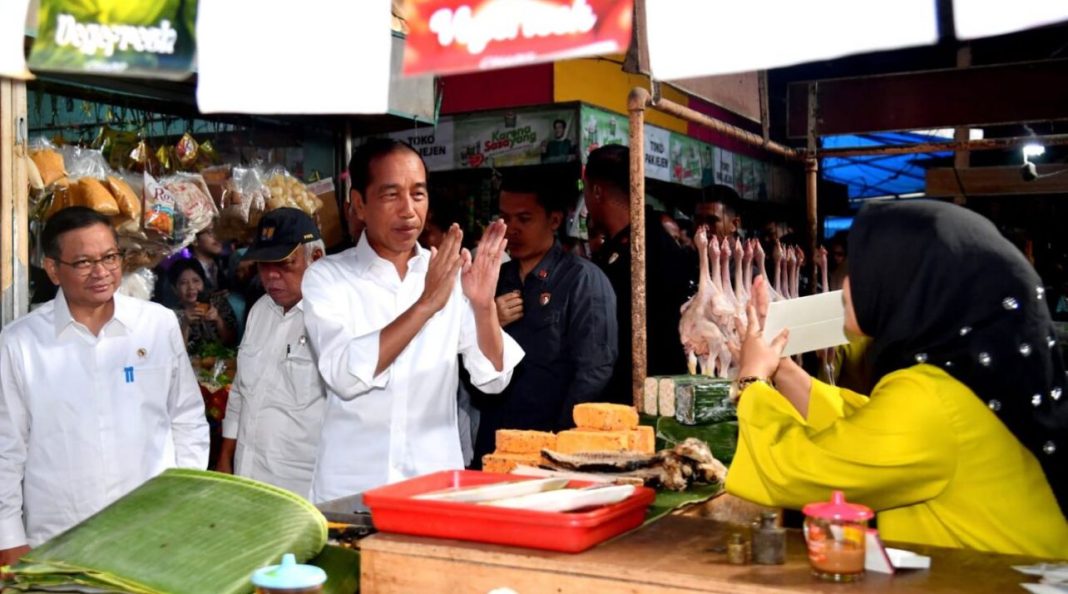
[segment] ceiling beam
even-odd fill
[[[879,131],[893,131],[989,125],[1068,119],[1068,60],[1047,60],[1033,62],[822,80],[817,82],[818,135],[856,134]],[[790,83],[788,90],[787,134],[795,139],[807,137],[808,91],[809,82]]]
[[[1068,165],[1038,165],[1036,168],[1039,178],[1029,181],[1024,180],[1019,166],[974,167],[957,170],[955,175],[954,169],[949,167],[928,169],[926,173],[926,195],[931,196],[944,196],[965,195],[970,197],[999,195],[1068,193]]]

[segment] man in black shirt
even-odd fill
[[[477,464],[483,455],[494,450],[495,430],[503,428],[554,431],[573,427],[572,410],[575,404],[603,400],[603,391],[612,375],[617,353],[616,305],[614,293],[605,275],[591,262],[565,251],[555,237],[567,207],[560,197],[567,195],[568,186],[561,183],[559,189],[552,190],[544,180],[513,174],[504,178],[499,200],[501,217],[507,226],[508,250],[513,260],[502,265],[497,290],[498,315],[505,330],[526,352],[524,360],[516,367],[510,385],[501,396],[476,399],[482,411],[475,451]]]
[[[608,391],[612,401],[629,404],[633,401],[632,388],[632,344],[630,213],[629,200],[629,148],[619,145],[606,145],[590,153],[586,166],[585,197],[592,227],[605,234],[606,241],[594,255],[594,260],[608,276],[616,295],[619,344],[619,356]],[[680,308],[689,296],[691,280],[696,276],[696,267],[689,265],[692,259],[666,232],[656,216],[646,208],[646,318],[648,376],[686,373],[686,362],[679,335]]]

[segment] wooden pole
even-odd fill
[[[29,296],[28,239],[29,230],[28,211],[29,192],[27,170],[25,162],[28,147],[27,138],[28,131],[25,82],[0,77],[0,295],[0,324],[5,324],[28,312]]]
[[[631,232],[630,237],[631,265],[632,349],[632,394],[634,406],[641,411],[643,404],[644,381],[647,374],[647,355],[646,268],[644,142],[644,113],[650,99],[650,93],[642,88],[634,88],[628,97],[630,160],[629,182],[630,186],[630,214]],[[621,357],[627,354],[619,353]]]

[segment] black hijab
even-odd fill
[[[925,362],[939,367],[964,384],[989,406],[1015,437],[1037,457],[1064,513],[1068,508],[1068,401],[1065,371],[1041,280],[1022,253],[999,233],[991,221],[962,207],[935,201],[912,201],[867,205],[857,217],[850,232],[848,261],[852,301],[860,329],[873,338],[871,349],[875,381],[893,371]]]

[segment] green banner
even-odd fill
[[[610,144],[629,145],[629,119],[621,115],[583,105],[580,112],[581,122],[581,140],[583,160],[595,149]]]
[[[672,133],[670,140],[670,159],[671,181],[688,186],[700,188],[704,179],[711,176],[713,164],[711,145],[677,133]]]
[[[578,162],[578,147],[575,121],[576,111],[572,109],[556,110],[494,112],[453,118],[453,138],[457,168],[499,167],[574,162]]]
[[[184,79],[191,74],[195,47],[196,0],[158,0],[150,2],[137,2],[126,0],[41,0],[38,18],[39,26],[28,63],[31,71],[57,71],[177,79]]]

